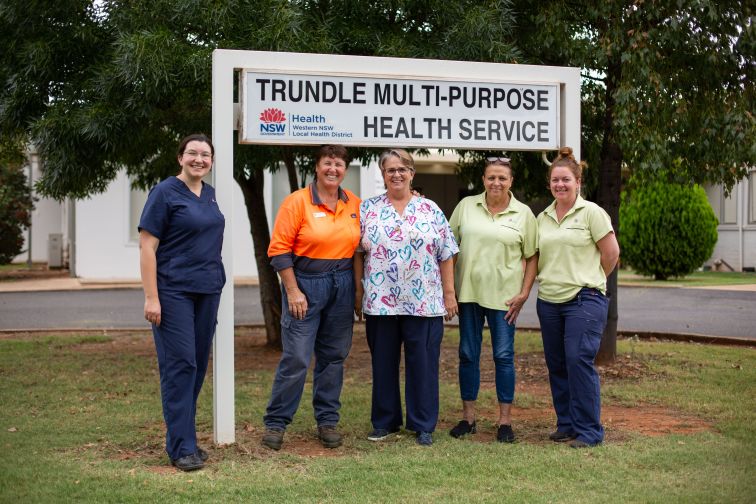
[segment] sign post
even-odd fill
[[[234,367],[234,312],[232,243],[233,216],[231,200],[233,186],[234,79],[239,78],[239,143],[305,145],[336,144],[375,147],[408,147],[546,151],[569,145],[580,159],[580,74],[577,68],[433,60],[230,50],[214,50],[213,55],[212,113],[212,134],[216,149],[214,179],[219,204],[226,217],[223,260],[228,280],[221,297],[213,356],[213,389],[214,441],[219,444],[235,442]]]

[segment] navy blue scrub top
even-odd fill
[[[185,183],[176,177],[170,177],[152,188],[143,210],[138,229],[147,231],[160,240],[156,253],[157,261],[157,291],[166,290],[208,294],[221,292],[226,279],[221,254],[225,219],[218,206],[213,187],[203,182],[200,197],[196,196]]]

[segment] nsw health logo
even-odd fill
[[[277,108],[269,108],[262,111],[259,118],[260,120],[260,135],[284,135],[286,130],[286,117],[283,111]]]

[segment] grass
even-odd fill
[[[314,440],[309,381],[301,407],[285,438],[294,448],[274,453],[259,447],[261,420],[270,389],[275,362],[237,364],[237,445],[211,448],[212,461],[204,471],[185,474],[169,470],[162,448],[163,431],[155,358],[145,333],[115,336],[61,335],[34,338],[23,336],[0,339],[1,411],[0,502],[317,502],[751,502],[756,494],[756,444],[753,427],[756,423],[756,350],[682,343],[620,341],[618,354],[627,362],[645,370],[642,376],[606,380],[602,390],[605,407],[639,409],[650,405],[710,426],[696,432],[651,436],[629,429],[610,428],[604,447],[578,451],[543,441],[553,422],[548,416],[525,422],[526,415],[550,407],[549,399],[534,388],[516,398],[515,429],[523,440],[511,446],[477,440],[455,440],[438,431],[433,448],[417,447],[410,432],[380,445],[368,442],[370,395],[369,370],[348,368],[344,389],[341,427],[347,437],[343,448],[333,451],[321,449]],[[458,387],[448,371],[441,383],[441,419],[445,429],[459,414]],[[205,445],[212,428],[212,379],[208,379],[200,400],[198,423]],[[517,334],[517,355],[542,350],[536,335]],[[482,413],[492,418],[494,395],[490,387],[481,394],[480,403],[492,406]],[[237,353],[258,356],[268,351],[237,342]],[[444,344],[453,350],[457,331],[449,331]],[[493,431],[489,420],[482,428]]]
[[[756,284],[756,273],[736,272],[698,271],[684,277],[674,277],[667,280],[656,280],[650,276],[643,276],[627,269],[620,269],[619,276],[619,284],[624,285],[668,287],[694,287],[727,286],[751,284]]]

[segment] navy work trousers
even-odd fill
[[[355,291],[353,271],[351,269],[324,273],[306,273],[295,271],[298,286],[307,298],[308,308],[304,319],[298,320],[289,313],[287,294],[283,290],[282,337],[283,352],[275,376],[270,399],[264,419],[265,426],[269,428],[284,429],[290,424],[298,408],[304,388],[307,371],[314,352],[315,358],[313,377],[313,407],[318,426],[334,426],[339,422],[340,396],[343,383],[344,363],[351,347],[353,330]]]
[[[161,324],[152,326],[159,367],[163,413],[166,426],[166,451],[172,460],[197,452],[195,419],[197,401],[206,373],[212,341],[215,331],[220,294],[201,294],[160,290],[158,294],[161,306]]]
[[[390,315],[378,316],[366,315],[366,331],[368,343],[371,352],[373,383],[372,394],[371,422],[375,429],[394,430],[402,425],[402,413],[399,372],[402,343],[405,351],[405,370],[406,428],[416,432],[434,432],[437,423],[439,411],[439,367],[440,349],[444,331],[443,317],[396,316]]]
[[[604,430],[600,422],[600,382],[594,364],[606,322],[608,309],[608,299],[596,289],[583,288],[574,299],[564,303],[553,303],[537,299],[537,313],[540,321],[545,358],[548,370],[554,408],[557,416],[557,431],[574,435],[580,440],[591,445],[603,442]]]

